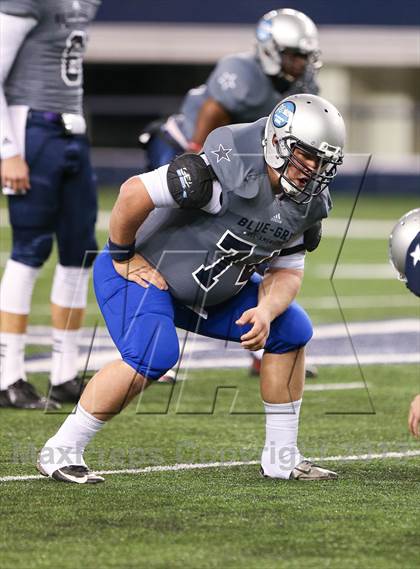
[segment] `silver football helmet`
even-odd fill
[[[280,9],[267,12],[259,21],[256,28],[257,48],[257,53],[264,71],[268,75],[279,76],[282,71],[282,52],[286,49],[293,50],[298,53],[308,56],[309,60],[315,68],[321,67],[320,54],[317,29],[313,21],[307,16],[301,12],[293,9]]]
[[[319,96],[310,94],[297,94],[283,99],[273,110],[267,120],[262,144],[264,149],[264,156],[266,163],[280,174],[279,182],[281,188],[288,197],[297,203],[304,204],[308,203],[325,189],[336,175],[337,168],[343,161],[343,150],[346,134],[343,118],[335,106]],[[303,154],[312,158],[315,165],[315,169],[309,168],[298,156]],[[299,171],[299,184],[292,180],[288,166],[292,166]]]
[[[405,271],[407,252],[412,242],[420,231],[420,208],[417,208],[410,211],[401,217],[391,232],[389,239],[389,257],[391,263],[397,272],[399,278],[405,282],[407,281],[405,274]]]

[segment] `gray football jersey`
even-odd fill
[[[181,115],[178,115],[178,123],[185,137],[190,140],[193,135],[198,112],[205,100],[210,97],[220,103],[230,114],[234,123],[251,122],[269,114],[280,100],[287,96],[298,93],[308,93],[317,94],[319,90],[315,77],[314,69],[308,65],[304,75],[293,83],[286,91],[280,92],[276,90],[272,81],[264,72],[256,55],[252,53],[241,53],[235,55],[227,56],[220,60],[204,85],[189,91],[184,99],[181,109]]]
[[[5,84],[5,95],[9,105],[26,105],[34,109],[63,113],[64,112],[82,114],[83,78],[82,60],[86,48],[88,24],[93,20],[101,0],[0,0],[0,11],[7,14],[37,19],[37,24],[29,33],[19,51]]]
[[[162,273],[175,297],[187,305],[204,307],[220,303],[236,295],[247,282],[258,264],[276,255],[317,221],[327,216],[331,205],[327,189],[307,205],[299,205],[286,198],[281,199],[274,194],[268,176],[261,145],[266,119],[264,118],[253,123],[227,126],[216,129],[207,138],[203,149],[222,187],[223,193],[222,209],[218,215],[211,215],[201,211],[162,208],[154,210],[138,232],[136,245],[137,251],[146,258]]]

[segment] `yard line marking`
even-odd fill
[[[152,466],[136,469],[128,469],[110,470],[94,471],[98,474],[103,475],[126,474],[144,474],[158,472],[182,471],[195,470],[214,468],[242,466],[259,465],[261,461],[229,461],[225,462],[199,463],[184,463],[172,465]],[[420,456],[420,450],[410,450],[402,452],[393,451],[382,453],[370,453],[366,454],[345,456],[341,455],[324,457],[319,457],[311,458],[314,462],[327,461],[341,462],[352,461],[365,461],[377,459],[406,458],[411,457]],[[30,475],[26,476],[10,476],[0,477],[0,482],[24,481],[45,479],[45,477],[40,475]]]
[[[348,329],[352,337],[356,335],[372,335],[376,336],[384,334],[415,333],[420,333],[420,321],[416,319],[396,319],[394,320],[388,320],[377,322],[360,322],[348,323]],[[314,327],[314,338],[319,339],[343,337],[347,337],[348,335],[344,322],[336,324],[327,324]]]
[[[307,391],[311,391],[315,392],[320,391],[338,391],[342,390],[363,389],[367,388],[364,382],[348,382],[346,383],[322,383],[306,384],[305,388],[305,392]]]
[[[395,220],[353,219],[350,224],[348,237],[354,239],[373,239],[380,240],[387,239],[395,223]],[[339,238],[343,237],[348,222],[348,218],[331,218],[324,221],[323,234],[326,237]],[[96,226],[97,230],[107,231],[109,227],[109,223],[111,211],[103,210],[98,213],[98,218]],[[5,208],[0,208],[0,227],[9,227],[9,222],[8,210]]]
[[[227,354],[223,357],[201,357],[197,359],[189,359],[186,369],[243,368],[249,364],[249,355],[243,351],[242,355],[240,352],[234,355]],[[366,354],[357,354],[358,362],[362,365],[385,364],[401,364],[420,363],[420,353],[402,353],[388,354],[378,351],[378,352]],[[357,365],[355,354],[343,355],[327,355],[318,356],[316,355],[308,355],[306,359],[308,364],[319,365]],[[96,371],[111,361],[120,358],[119,353],[116,349],[111,349],[92,353],[88,363],[88,370],[92,371]],[[51,365],[51,358],[43,358],[25,362],[25,370],[30,373],[43,373],[48,371]],[[80,356],[78,361],[79,367],[83,367],[86,363],[86,356]],[[181,372],[186,368],[181,364]]]
[[[406,294],[404,295],[386,295],[354,296],[340,296],[339,301],[342,308],[352,309],[363,308],[385,308],[412,307],[419,307],[419,301],[412,295]],[[299,303],[304,307],[308,309],[329,310],[331,309],[338,310],[337,297],[332,296],[312,297],[303,297],[299,299]],[[332,269],[331,267],[330,274]]]
[[[370,263],[339,263],[336,271],[334,274],[334,280],[339,279],[364,280],[395,280],[396,274],[394,270],[389,263],[374,264]],[[331,276],[332,268],[330,264],[320,264],[322,265],[315,266],[312,272],[313,276],[320,278],[328,278]]]
[[[379,240],[388,239],[390,233],[396,221],[390,220],[356,219],[352,219],[349,228],[347,238],[354,239],[377,239]],[[323,225],[323,235],[327,237],[343,237],[348,222],[347,218],[333,218],[326,219]]]
[[[376,336],[384,334],[415,333],[420,333],[420,321],[414,318],[405,318],[407,319],[384,320],[377,322],[352,322],[348,323],[348,328],[352,336],[359,335],[372,335]],[[314,327],[314,339],[323,339],[330,338],[347,337],[348,333],[344,323],[329,324],[319,325]],[[51,335],[51,327],[47,326],[28,326],[28,343],[32,344],[45,345],[51,346],[52,342]],[[113,347],[114,344],[106,328],[98,328],[95,340],[95,347]],[[79,346],[90,346],[93,328],[84,328],[79,339]],[[207,346],[212,342],[209,338],[197,336],[196,346],[203,347]],[[182,340],[185,336],[185,332],[179,329],[179,336]]]

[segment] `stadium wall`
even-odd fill
[[[262,1],[255,3],[239,1],[228,3],[217,0],[210,5],[201,3],[198,16],[196,2],[184,1],[175,3],[158,0],[150,4],[125,0],[116,4],[105,0],[92,30],[86,65],[86,108],[95,149],[94,160],[101,184],[118,183],[130,174],[146,167],[144,157],[137,145],[138,132],[150,120],[176,112],[184,93],[205,80],[217,60],[226,54],[252,48],[255,22],[261,14],[273,7],[273,3]],[[343,2],[333,11],[330,2],[288,2],[288,6],[306,11],[320,26],[320,36],[324,65],[320,73],[321,93],[337,105],[345,117],[348,130],[347,151],[351,153],[370,153],[374,156],[366,182],[366,191],[395,191],[396,184],[408,191],[418,191],[420,184],[420,15],[417,2],[405,1],[403,7],[392,0],[387,2],[367,1]],[[346,170],[336,182],[337,189],[353,186],[361,171],[351,160],[353,171]]]

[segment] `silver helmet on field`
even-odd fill
[[[268,12],[258,22],[256,31],[257,45],[257,52],[264,71],[267,75],[277,76],[281,74],[282,68],[282,53],[287,49],[308,57],[309,61],[317,68],[321,66],[317,27],[312,20],[302,12],[292,9],[281,9]]]
[[[410,211],[401,217],[394,227],[389,238],[389,257],[391,262],[398,274],[399,278],[405,282],[407,281],[406,274],[406,269],[407,253],[410,246],[420,231],[420,208],[417,208]]]
[[[344,120],[336,107],[321,97],[310,94],[297,94],[283,99],[273,110],[267,120],[262,144],[264,149],[264,156],[266,163],[280,174],[279,181],[281,188],[288,197],[294,201],[302,204],[309,203],[313,197],[319,195],[329,184],[336,175],[337,168],[343,161],[343,149],[346,135]],[[289,165],[298,170],[300,179],[298,185],[290,176]],[[315,167],[309,168],[298,156],[310,156]]]

